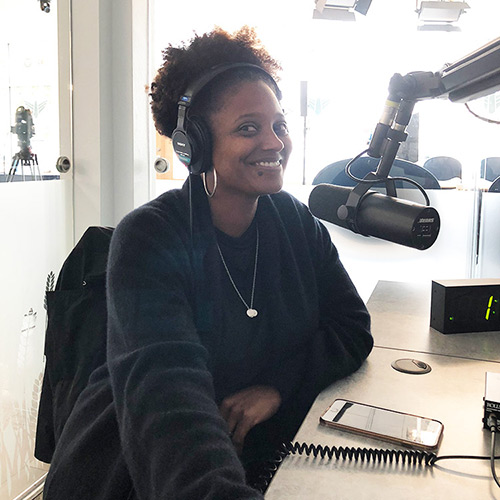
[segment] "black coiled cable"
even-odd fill
[[[435,454],[423,451],[409,449],[405,450],[382,449],[366,448],[342,447],[333,447],[294,442],[283,445],[288,452],[287,454],[296,454],[310,456],[332,459],[339,459],[364,462],[393,463],[398,463],[414,465],[421,465],[424,461],[426,465],[431,465],[437,457]]]
[[[326,446],[295,442],[293,443],[290,442],[282,444],[281,448],[276,452],[276,456],[271,460],[265,464],[264,469],[257,481],[252,484],[253,487],[262,493],[264,493],[285,457],[289,455],[301,455],[312,456],[315,458],[345,460],[369,463],[370,462],[409,465],[427,465],[432,466],[437,459],[437,455],[429,452],[409,449],[405,450],[363,448]]]

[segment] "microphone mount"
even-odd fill
[[[345,204],[339,207],[337,214],[340,219],[346,221],[353,232],[361,234],[357,224],[357,212],[364,198],[375,192],[369,190],[373,184],[384,184],[387,195],[396,198],[397,194],[394,180],[403,180],[414,184],[423,195],[426,201],[426,206],[430,205],[429,199],[423,187],[412,179],[402,178],[391,178],[389,174],[400,146],[407,138],[406,128],[410,121],[416,101],[437,97],[445,91],[439,74],[430,72],[413,72],[403,76],[398,73],[394,74],[389,83],[389,93],[386,103],[389,107],[389,118],[385,117],[385,123],[380,127],[378,125],[368,149],[346,165],[346,174],[358,183],[351,192]],[[370,157],[381,158],[375,172],[369,172],[362,180],[351,175],[350,168],[353,162],[366,152]]]
[[[430,207],[430,201],[428,196],[423,187],[417,182],[411,179],[403,177],[398,177],[382,176],[376,172],[369,172],[363,179],[359,179],[353,176],[349,171],[350,166],[362,155],[358,155],[357,157],[350,161],[346,167],[346,171],[350,177],[359,182],[350,192],[345,204],[340,206],[337,211],[337,215],[339,219],[345,221],[353,232],[360,234],[364,236],[370,236],[359,229],[357,222],[358,211],[365,198],[376,193],[370,190],[371,186],[378,184],[384,184],[388,197],[397,198],[397,192],[395,182],[396,180],[405,181],[414,185],[418,188],[424,197],[426,206]]]

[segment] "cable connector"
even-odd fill
[[[492,432],[500,431],[500,417],[495,414],[497,413],[489,413],[487,419],[486,425],[490,430]]]
[[[485,386],[484,407],[483,424],[485,428],[492,430],[492,426],[495,431],[500,431],[500,373],[486,372]]]

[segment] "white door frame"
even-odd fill
[[[73,85],[75,237],[77,241],[89,225],[102,225],[115,226],[124,215],[149,199],[152,172],[149,155],[150,145],[150,123],[149,100],[147,87],[149,83],[149,35],[148,0],[88,0],[72,2]]]

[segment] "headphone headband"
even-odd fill
[[[222,64],[212,67],[209,71],[198,78],[194,83],[190,85],[181,97],[178,104],[188,107],[194,98],[199,92],[203,88],[211,81],[220,74],[233,69],[240,68],[250,68],[258,71],[264,74],[274,82],[274,80],[270,74],[263,68],[257,65],[249,63],[229,63],[225,64]]]
[[[206,73],[202,75],[189,86],[178,102],[178,115],[177,126],[172,135],[172,140],[173,148],[182,163],[186,165],[191,173],[195,174],[199,174],[208,170],[210,166],[211,158],[206,159],[208,152],[211,157],[211,144],[207,144],[208,140],[204,139],[199,139],[198,135],[205,137],[209,137],[209,131],[200,129],[200,125],[196,122],[196,137],[191,137],[193,131],[188,131],[190,121],[188,117],[188,110],[197,94],[209,83],[220,74],[233,69],[242,68],[248,68],[259,72],[267,76],[274,84],[279,93],[279,88],[271,75],[263,68],[257,65],[249,63],[240,62],[234,63],[221,64],[213,67]],[[203,151],[203,149],[209,149],[209,151]]]

